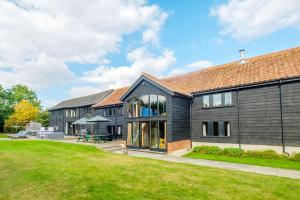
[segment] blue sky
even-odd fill
[[[272,1],[260,0],[198,1],[200,0],[178,1],[156,0],[142,1],[121,1],[92,0],[88,6],[83,2],[74,5],[71,1],[21,1],[5,1],[0,7],[0,39],[0,83],[6,87],[16,84],[25,84],[36,90],[44,106],[51,106],[62,100],[77,96],[85,95],[106,89],[124,86],[132,83],[143,70],[159,77],[174,75],[225,63],[239,59],[238,49],[245,49],[247,58],[254,56],[293,47],[300,46],[300,2],[296,0],[287,1],[277,0]]]

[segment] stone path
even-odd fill
[[[129,155],[129,156],[147,158],[172,162],[190,164],[218,168],[223,169],[234,170],[259,174],[276,176],[296,179],[300,179],[300,171],[296,170],[292,170],[279,168],[266,167],[253,165],[233,163],[217,161],[206,160],[202,159],[198,159],[182,157],[182,152],[176,153],[170,155],[161,153],[155,153],[148,151],[144,151],[122,150],[121,148],[115,147],[118,145],[117,142],[113,142],[109,143],[104,143],[96,144],[86,143],[86,144],[95,146],[98,148],[115,153],[119,154],[123,154],[125,153]]]
[[[247,172],[259,174],[276,176],[296,179],[300,179],[300,171],[296,170],[283,169],[279,168],[266,167],[253,165],[241,164],[225,162],[200,159],[189,158],[163,154],[148,153],[144,152],[133,151],[129,151],[128,154],[130,156],[148,158],[166,161],[180,163],[191,164],[195,165],[212,167],[217,168]]]

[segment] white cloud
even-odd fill
[[[69,90],[69,95],[72,97],[77,97],[93,94],[97,93],[101,91],[98,87],[88,86],[77,86],[79,87],[74,87]]]
[[[258,38],[262,36],[284,28],[291,27],[300,28],[300,0],[271,0],[231,0],[227,3],[222,4],[211,9],[210,14],[218,18],[220,23],[223,28],[221,33],[225,35],[230,35],[237,39],[241,41],[245,41]]]
[[[167,49],[163,51],[162,55],[156,56],[148,52],[148,50],[145,46],[134,50],[127,54],[127,59],[133,64],[126,66],[119,66],[115,67],[105,66],[101,66],[93,70],[84,73],[81,79],[86,82],[97,86],[98,90],[126,86],[134,82],[142,72],[147,72],[156,76],[162,76],[176,61],[173,51]]]
[[[75,76],[68,68],[65,63],[58,59],[48,57],[44,54],[40,54],[36,60],[25,61],[21,66],[21,64],[13,65],[8,68],[0,69],[0,75],[1,79],[0,83],[4,85],[4,87],[8,87],[17,84],[23,83],[34,89],[39,89],[47,86],[48,85],[53,85],[62,84],[67,82]]]
[[[197,61],[193,63],[189,64],[185,67],[179,68],[175,68],[169,71],[168,75],[170,76],[183,74],[186,73],[197,70],[203,69],[214,65],[213,64],[211,61],[205,60],[200,60],[198,61]]]
[[[1,1],[0,6],[0,76],[1,74],[0,84],[11,85],[17,83],[27,84],[35,87],[46,86],[47,84],[58,83],[71,77],[72,73],[64,63],[71,62],[91,63],[102,64],[107,63],[106,54],[111,53],[118,52],[123,38],[126,35],[138,31],[143,35],[143,41],[149,43],[157,43],[159,40],[158,34],[161,27],[167,17],[167,13],[163,12],[157,5],[149,5],[145,0],[100,0],[80,1],[66,0],[62,1],[44,0],[19,0],[15,1]]]
[[[201,60],[197,61],[193,63],[187,65],[188,68],[195,69],[202,69],[213,65],[211,61],[205,60]]]

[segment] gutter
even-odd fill
[[[192,141],[192,105],[194,101],[193,98],[190,100],[190,140]],[[191,143],[191,150],[192,148],[192,142]]]
[[[239,87],[237,87],[236,90],[237,90],[236,94],[237,98],[237,116],[238,126],[237,124],[238,128],[238,142],[240,150],[241,148],[241,143],[240,128],[240,108],[239,93]]]
[[[208,90],[200,92],[194,92],[191,94],[196,95],[200,95],[214,93],[222,92],[227,91],[233,90],[237,88],[242,89],[256,87],[262,86],[275,85],[279,83],[277,82],[287,83],[291,82],[300,81],[300,77],[295,78],[283,79],[282,79],[266,82],[257,83],[245,85],[240,85],[235,87],[231,87],[216,89]]]
[[[286,153],[285,144],[285,136],[284,127],[284,123],[283,114],[284,116],[283,109],[283,102],[282,87],[282,80],[280,80],[279,83],[279,92],[280,108],[280,113],[281,127],[282,147],[283,153]]]

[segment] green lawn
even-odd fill
[[[182,164],[171,163],[167,162],[112,154],[100,151],[94,147],[89,146],[46,141],[0,141],[0,199],[6,200],[11,199],[39,199],[43,200],[50,199],[129,199],[159,199],[163,200],[170,199],[174,200],[193,199],[272,199],[299,199],[300,193],[300,180],[252,174],[248,173]]]
[[[212,160],[228,162],[238,163],[254,165],[265,166],[271,167],[282,168],[300,170],[300,162],[298,161],[294,161],[286,159],[273,159],[245,157],[232,157],[221,155],[204,154],[192,152],[189,153],[184,156],[186,157],[202,159]]]
[[[8,136],[6,134],[0,133],[0,138],[7,138]]]

